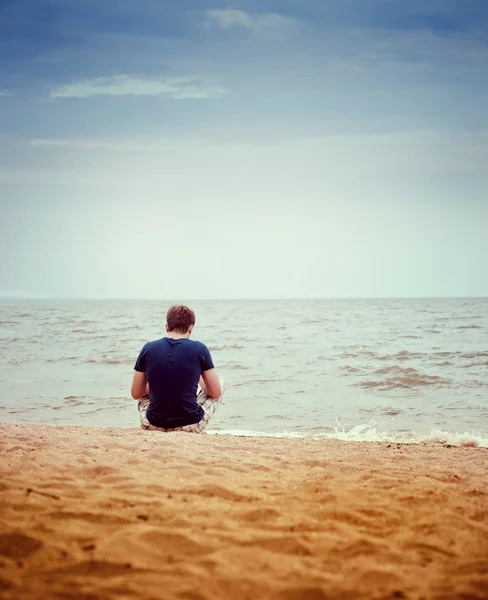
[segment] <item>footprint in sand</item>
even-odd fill
[[[0,578],[0,592],[10,590],[14,588],[15,587],[13,583],[1,577]]]
[[[273,600],[330,600],[331,597],[327,594],[319,587],[306,587],[302,588],[296,587],[298,588],[291,588],[280,591],[277,595],[273,596]]]
[[[216,498],[238,502],[249,502],[255,499],[251,497],[242,495],[220,486],[212,485],[205,486],[202,486],[184,489],[180,492],[187,494],[195,494],[201,497],[210,498]]]
[[[254,523],[263,522],[267,523],[271,520],[278,518],[280,514],[277,510],[270,508],[262,508],[247,512],[241,515],[241,519],[245,521]]]
[[[55,574],[60,576],[67,575],[85,575],[91,577],[98,577],[105,578],[118,576],[127,574],[130,569],[130,573],[137,572],[145,572],[145,569],[137,569],[132,567],[131,563],[126,563],[122,564],[103,561],[90,560],[46,572],[45,574],[50,576]]]
[[[266,538],[244,542],[242,545],[256,547],[273,552],[295,555],[308,556],[312,555],[312,553],[307,546],[294,537],[285,537],[270,538]]]
[[[13,533],[9,534],[4,534],[0,535],[0,555],[8,557],[17,560],[21,560],[27,558],[43,547],[43,543],[36,539],[21,533]]]

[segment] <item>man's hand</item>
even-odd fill
[[[204,371],[200,379],[200,384],[205,395],[206,395],[214,399],[218,399],[222,396],[222,391],[220,382],[217,376],[215,368]]]
[[[147,394],[148,387],[146,373],[144,372],[135,371],[134,374],[131,390],[131,394],[134,400],[138,400]]]

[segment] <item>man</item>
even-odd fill
[[[167,337],[147,343],[142,349],[136,362],[131,394],[138,404],[142,428],[166,431],[184,431],[194,433],[202,433],[221,401],[223,392],[221,381],[217,376],[209,350],[203,343],[190,340],[195,322],[195,313],[185,305],[172,306],[168,311],[166,327]],[[197,392],[200,385],[201,391]]]

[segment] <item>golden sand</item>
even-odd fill
[[[367,443],[174,434],[137,430],[19,425],[0,425],[0,597],[13,600],[34,598],[83,600],[122,599],[268,599],[279,600],[372,599],[488,599],[488,453],[487,449]]]

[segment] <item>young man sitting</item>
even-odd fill
[[[202,433],[221,402],[223,391],[223,384],[217,376],[209,350],[203,343],[189,340],[195,324],[195,313],[186,306],[173,306],[168,310],[166,328],[167,336],[144,345],[135,364],[135,371],[131,391],[132,397],[137,400],[142,428],[167,432],[182,431],[193,433]]]

